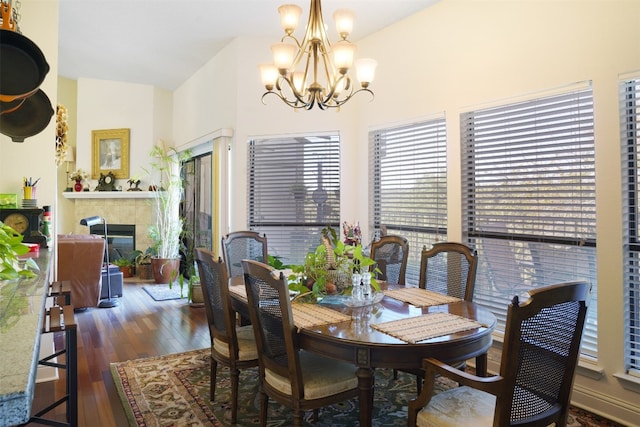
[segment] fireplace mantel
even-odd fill
[[[146,199],[155,197],[155,192],[151,191],[85,191],[81,192],[63,192],[62,196],[68,199]]]

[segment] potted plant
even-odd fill
[[[118,266],[120,270],[123,274],[123,278],[128,278],[134,276],[134,261],[126,257],[122,257],[117,259],[112,262],[114,265]]]
[[[151,259],[154,254],[154,250],[152,247],[148,247],[144,252],[140,251],[136,251],[135,263],[136,267],[136,272],[140,280],[146,280],[153,279],[151,264]]]
[[[290,283],[289,288],[302,294],[309,293],[312,297],[309,301],[317,301],[317,298],[326,295],[341,293],[349,294],[351,290],[351,283],[352,273],[368,274],[371,278],[371,285],[379,292],[379,287],[372,272],[369,271],[370,266],[375,264],[375,261],[363,254],[361,245],[348,245],[339,240],[334,228],[328,227],[322,230],[321,244],[314,251],[307,254],[303,265],[291,265],[292,274],[288,279]]]
[[[154,192],[155,212],[155,223],[150,226],[149,235],[154,243],[155,256],[151,258],[153,276],[156,283],[171,283],[177,279],[179,274],[181,239],[183,228],[183,220],[179,213],[179,206],[184,194],[184,183],[180,173],[180,165],[192,156],[189,151],[179,152],[172,147],[168,148],[163,144],[154,146],[150,153],[152,159],[151,168],[156,172],[155,176],[151,173],[152,184],[149,189]],[[158,182],[152,182],[159,177]]]

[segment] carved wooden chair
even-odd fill
[[[249,260],[242,260],[243,265],[249,312],[258,347],[260,378],[260,425],[266,426],[269,397],[293,409],[293,426],[302,426],[303,411],[313,410],[316,420],[319,408],[358,396],[358,381],[356,375],[356,367],[352,364],[339,361],[301,350],[297,345],[297,330],[293,322],[290,296],[286,280],[281,272],[279,278],[274,277],[272,268],[262,263]]]
[[[473,299],[478,258],[477,251],[461,243],[451,242],[438,242],[433,245],[431,249],[422,248],[419,282],[419,287],[469,301]],[[422,369],[407,371],[416,375],[417,390],[420,394],[424,373]],[[455,365],[459,369],[464,369],[467,361],[461,361]],[[397,378],[397,371],[394,371],[394,378]]]
[[[229,277],[242,276],[243,272],[241,262],[244,259],[256,260],[261,262],[268,263],[267,239],[266,235],[260,236],[256,231],[236,231],[228,234],[222,238],[222,253]]]
[[[405,278],[409,249],[409,245],[407,239],[401,236],[393,235],[383,235],[378,240],[371,242],[370,254],[370,258],[377,263],[372,268],[378,267],[381,272],[378,276],[377,279],[386,281],[393,284],[405,285]]]
[[[236,327],[235,313],[231,306],[226,269],[221,259],[216,262],[213,253],[205,249],[197,248],[195,252],[197,265],[205,303],[205,309],[211,340],[211,367],[210,400],[215,401],[215,390],[218,364],[229,367],[232,393],[231,400],[231,420],[234,425],[237,421],[239,370],[258,366],[258,356],[252,325]]]
[[[464,244],[455,242],[439,242],[434,244],[431,249],[423,248],[421,256],[419,287],[462,299],[471,301],[473,297],[478,260],[477,251]]]
[[[590,285],[585,282],[568,282],[529,291],[530,298],[521,304],[516,295],[508,308],[504,341],[499,375],[491,377],[478,377],[451,367],[433,358],[424,360],[425,377],[423,390],[417,398],[409,402],[409,426],[500,426],[546,426],[553,423],[557,426],[565,426],[570,402],[570,397],[590,293]],[[447,376],[461,385],[434,395],[435,375]]]

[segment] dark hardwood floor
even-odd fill
[[[155,302],[143,289],[143,283],[125,283],[119,307],[110,308],[91,308],[76,313],[78,328],[78,360],[79,426],[96,427],[128,426],[127,421],[110,372],[110,363],[162,355],[209,347],[210,341],[204,308],[190,306],[185,299]],[[53,402],[52,395],[58,397],[64,394],[64,370],[56,382],[37,383],[33,405],[33,413]],[[64,404],[47,417],[64,421]],[[56,345],[62,345],[62,334],[55,336]]]

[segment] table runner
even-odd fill
[[[484,325],[476,321],[448,313],[439,312],[437,313],[431,313],[420,316],[408,318],[376,324],[372,324],[371,327],[409,343],[414,344],[420,341],[451,334],[480,327]]]
[[[325,324],[336,323],[351,320],[350,316],[327,307],[319,306],[317,304],[299,303],[294,303],[292,306],[293,317],[295,326],[300,329],[323,325]],[[245,302],[248,302],[245,286],[238,285],[229,287],[230,292],[234,294]]]
[[[439,293],[419,288],[402,288],[400,289],[396,289],[384,291],[386,296],[405,302],[418,307],[426,307],[462,301],[459,298],[453,297]]]

